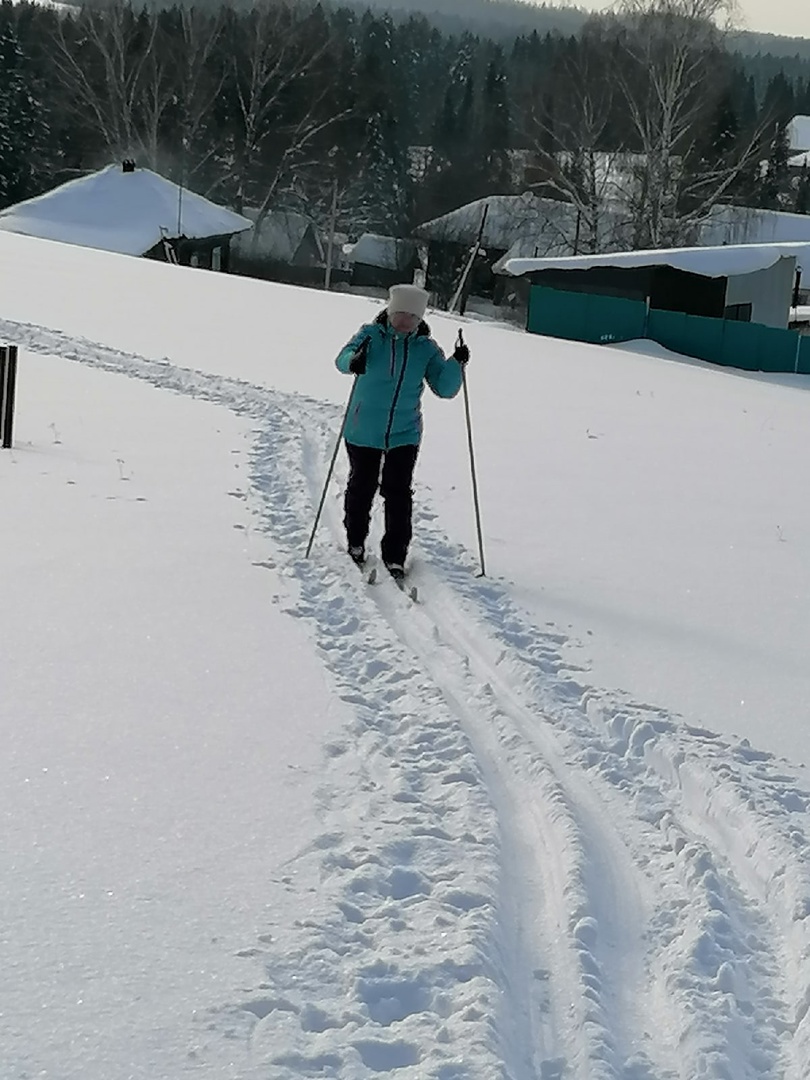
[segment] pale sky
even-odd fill
[[[738,0],[744,29],[759,31],[796,37],[810,38],[810,4],[805,0]]]
[[[789,36],[810,38],[810,0],[737,0],[739,11],[739,21],[742,29],[752,30]],[[591,10],[602,10],[612,6],[611,0],[574,0],[575,5]]]

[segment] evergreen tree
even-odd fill
[[[509,153],[511,138],[511,120],[508,96],[507,80],[503,67],[493,59],[488,67],[482,102],[482,119],[481,132],[485,157],[486,183],[492,193],[508,193],[512,186]]]
[[[788,123],[795,113],[795,101],[793,84],[786,77],[781,70],[777,75],[771,78],[767,86],[764,97],[762,111],[766,119],[775,125]]]
[[[720,162],[726,161],[732,152],[740,134],[741,124],[729,89],[721,94],[716,106],[710,129],[710,151],[711,159]]]
[[[366,230],[390,235],[399,235],[406,226],[409,198],[408,180],[395,120],[390,113],[383,112],[369,117],[365,144],[362,153],[362,169],[363,189],[368,207],[368,216],[365,226]]]
[[[736,70],[733,77],[732,92],[741,129],[745,131],[753,131],[756,125],[758,112],[755,84],[752,76],[747,76],[740,70]]]
[[[758,205],[766,209],[784,210],[788,201],[789,179],[788,161],[790,154],[786,123],[779,123],[776,130],[762,180]]]
[[[357,115],[367,118],[358,161],[364,203],[367,208],[364,220],[357,222],[355,232],[368,231],[396,234],[403,228],[408,214],[407,140],[403,139],[399,122],[397,66],[399,59],[395,47],[394,27],[390,16],[374,17],[368,12],[363,21],[358,68],[358,99],[356,105]]]
[[[0,207],[8,206],[38,193],[42,177],[41,145],[47,132],[42,116],[42,106],[36,95],[13,25],[6,23],[0,30]]]
[[[734,152],[740,132],[740,125],[730,87],[719,95],[712,112],[707,118],[705,130],[699,133],[691,152],[686,157],[685,168],[688,179],[696,178],[698,190],[700,178],[718,175],[724,168]],[[688,205],[683,209],[692,209]]]

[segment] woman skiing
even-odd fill
[[[380,552],[386,568],[398,581],[404,578],[406,557],[412,534],[412,479],[422,434],[421,398],[425,382],[438,397],[453,398],[462,386],[462,369],[469,359],[469,349],[461,343],[456,346],[451,360],[446,358],[423,318],[429,294],[415,285],[401,284],[390,288],[388,304],[373,323],[363,325],[335,358],[339,371],[356,376],[345,425],[345,442],[351,468],[345,494],[345,524],[349,555],[359,565],[363,564],[373,502],[378,486],[384,500],[385,526]]]

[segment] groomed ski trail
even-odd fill
[[[623,987],[639,983],[640,930],[646,919],[636,876],[612,830],[603,824],[587,789],[574,790],[568,772],[540,732],[526,734],[538,724],[515,699],[498,670],[459,628],[452,603],[437,577],[416,572],[408,580],[428,583],[420,592],[420,604],[412,605],[391,587],[372,589],[372,596],[425,677],[439,691],[449,711],[471,743],[498,818],[499,855],[498,936],[505,992],[500,1022],[505,1034],[503,1051],[514,1078],[572,1076],[611,1080],[624,1075],[625,1055],[617,1047],[620,1009],[604,991],[605,969],[621,974],[622,989],[614,997],[635,1000]],[[339,505],[326,509],[334,547],[339,550],[342,542]],[[644,1043],[634,1019],[630,1026],[630,1043]],[[313,498],[319,469],[308,469]],[[312,464],[318,455],[311,445],[304,458]]]
[[[506,611],[511,607],[499,587],[475,581],[467,565],[459,574],[457,552],[455,573],[476,602],[463,605],[435,571],[418,570],[410,576],[422,586],[420,609],[409,610],[395,594],[376,596],[391,624],[437,686],[471,742],[498,813],[502,899],[499,927],[506,957],[507,1013],[517,1018],[515,1032],[523,1042],[514,1076],[648,1077],[761,1076],[776,1063],[778,1051],[763,1049],[763,1027],[772,1017],[749,1001],[736,1017],[716,1016],[714,981],[690,986],[691,1007],[669,1002],[669,955],[658,955],[661,940],[651,931],[671,913],[655,909],[654,898],[668,878],[673,885],[665,903],[688,917],[683,928],[673,927],[672,936],[688,939],[696,908],[704,907],[710,922],[718,905],[727,910],[728,925],[717,926],[719,935],[736,931],[739,954],[753,953],[746,942],[759,932],[755,963],[761,979],[778,982],[778,964],[767,948],[769,928],[761,912],[742,897],[732,881],[716,887],[709,853],[700,847],[688,850],[710,877],[704,893],[704,877],[672,874],[667,843],[661,859],[659,833],[631,807],[629,814],[609,790],[600,801],[591,765],[595,759],[604,770],[612,755],[586,731],[586,769],[573,768],[577,744],[560,760],[567,741],[551,733],[567,713],[576,714],[588,691],[563,670],[559,658],[542,646],[531,664],[521,660],[519,653],[555,636],[524,623],[516,611],[480,614],[482,596]],[[534,1031],[555,1031],[558,1058],[537,1060]],[[556,668],[553,693],[540,702],[530,685]],[[335,546],[340,546],[339,508],[330,516]],[[681,850],[677,825],[667,822],[675,847]],[[626,778],[626,763],[614,761],[621,777]],[[551,983],[535,990],[532,979]],[[733,1043],[737,1050],[733,1056],[723,1050]],[[711,951],[705,938],[696,947]]]
[[[327,512],[332,538],[322,535],[311,562],[300,558],[337,422],[335,408],[76,340],[46,329],[0,322],[1,336],[26,348],[89,363],[251,415],[258,424],[251,483],[259,528],[278,553],[267,565],[276,601],[310,623],[336,688],[357,716],[351,731],[326,751],[342,768],[326,775],[323,842],[301,856],[319,863],[325,882],[300,925],[300,951],[277,957],[268,932],[244,952],[267,968],[255,991],[230,1003],[210,1022],[251,1041],[258,1075],[271,1062],[278,1077],[324,1074],[369,1077],[394,1069],[399,1077],[619,1078],[623,1080],[801,1078],[810,1057],[810,874],[807,868],[809,795],[788,768],[754,749],[681,724],[664,712],[588,686],[561,658],[562,637],[525,619],[498,583],[475,581],[468,559],[425,516],[419,523],[418,607],[389,585],[368,589],[336,549],[339,510],[334,489]],[[272,1056],[279,1024],[300,1034],[301,1053],[281,1062]],[[476,1050],[479,1073],[464,1068],[453,1048],[458,1040]],[[360,802],[366,805],[362,837],[344,828]],[[340,784],[348,759],[358,783],[350,790]],[[418,1046],[436,1046],[424,1061]],[[401,949],[398,938],[423,945]]]

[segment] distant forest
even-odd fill
[[[434,26],[456,35],[466,30],[498,40],[508,39],[535,31],[540,34],[550,32],[565,35],[577,34],[592,14],[583,8],[530,3],[525,0],[368,0],[352,5],[361,10],[366,8],[388,11],[396,18],[415,13],[425,14]],[[810,38],[793,38],[743,30],[733,32],[728,47],[747,56],[771,54],[776,57],[810,61]]]
[[[323,227],[336,211],[338,228],[353,237],[367,231],[406,236],[418,224],[476,198],[530,189],[592,210],[597,197],[593,162],[614,155],[634,160],[641,242],[679,241],[676,221],[694,221],[717,201],[810,212],[810,183],[788,169],[786,125],[795,112],[810,114],[810,42],[717,32],[712,16],[720,5],[709,0],[634,0],[620,15],[600,17],[506,0],[428,0],[430,15],[414,0],[367,5],[285,0],[177,5],[92,2],[65,13],[60,9],[0,1],[0,209],[127,156],[236,210],[294,209]],[[675,93],[662,106],[660,89],[674,69],[682,72]],[[794,49],[792,55],[755,51],[755,42]]]

